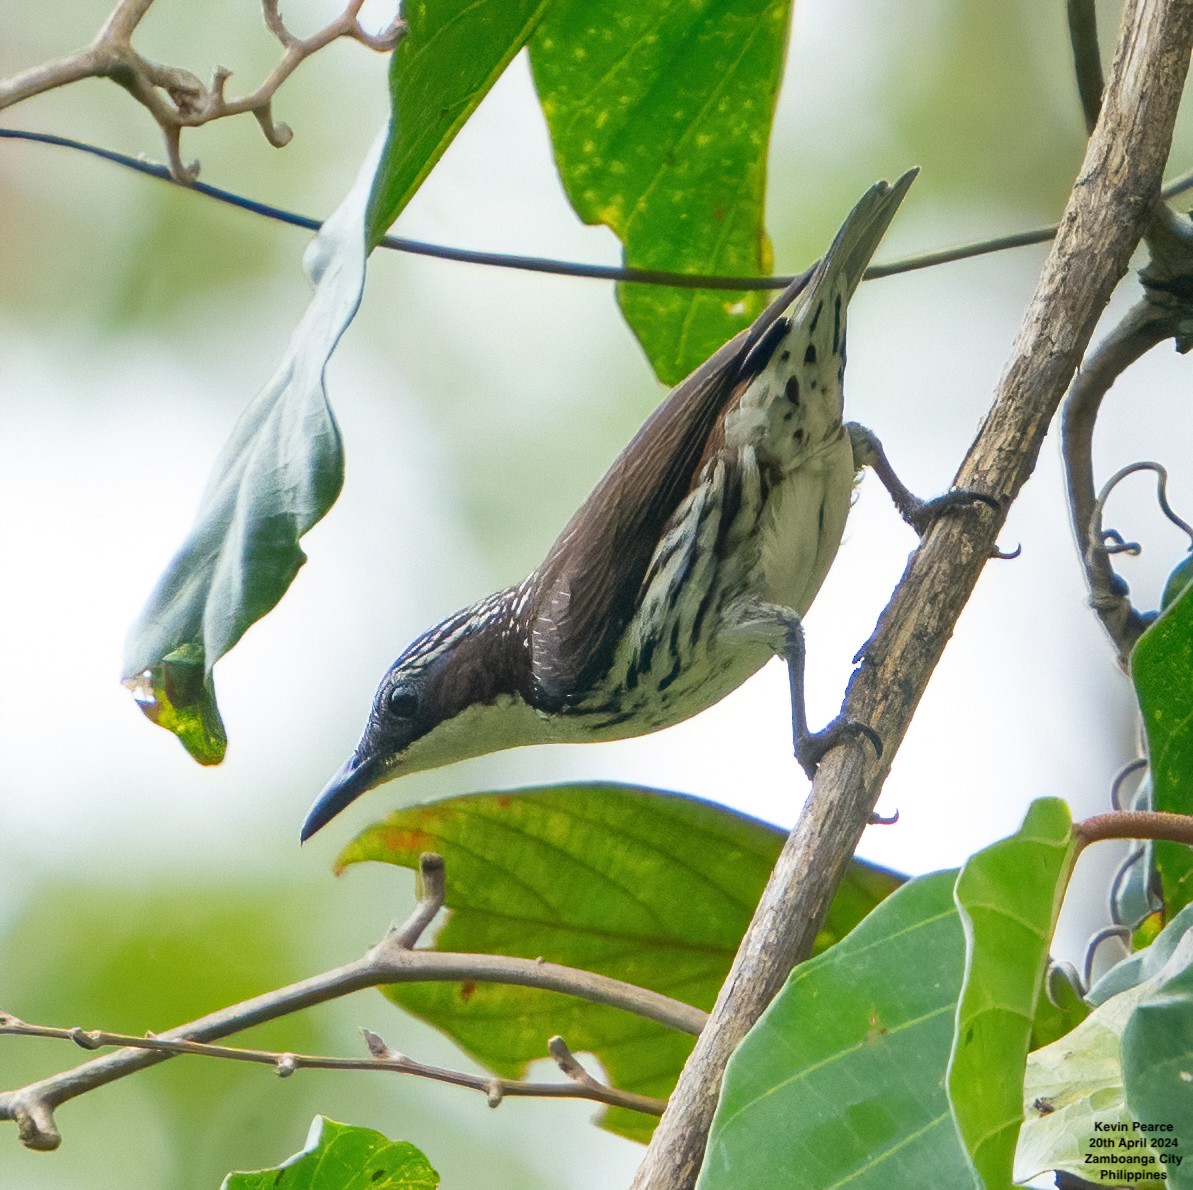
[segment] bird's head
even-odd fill
[[[363,793],[391,779],[521,744],[542,742],[545,736],[541,721],[524,699],[523,664],[512,620],[495,596],[452,617],[420,636],[390,667],[377,688],[364,732],[352,755],[331,778],[308,812],[300,837],[307,839]]]

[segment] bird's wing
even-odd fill
[[[561,710],[569,693],[583,694],[608,667],[612,653],[636,607],[641,585],[666,523],[689,492],[707,444],[719,418],[744,383],[765,365],[784,326],[780,316],[810,277],[810,271],[793,281],[753,324],[720,349],[674,389],[654,411],[565,528],[530,581],[529,627],[534,688],[538,703],[545,710]]]
[[[822,262],[795,279],[750,326],[721,348],[670,393],[648,419],[565,528],[529,582],[527,611],[534,696],[541,710],[562,710],[570,698],[582,697],[605,671],[640,598],[642,583],[667,522],[691,490],[702,459],[723,412],[755,375],[762,371],[790,326],[787,315],[805,288],[840,275],[847,302],[913,178],[914,170],[893,184],[879,183],[869,190],[850,213]]]

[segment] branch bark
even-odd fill
[[[655,992],[602,975],[537,960],[479,954],[475,955],[411,949],[444,903],[444,867],[440,856],[425,854],[420,865],[423,888],[419,903],[405,924],[392,926],[380,943],[355,962],[221,1010],[155,1036],[153,1048],[122,1049],[21,1088],[0,1093],[0,1119],[16,1122],[22,1143],[31,1149],[57,1149],[61,1139],[54,1117],[55,1107],[77,1096],[175,1056],[164,1043],[185,1041],[211,1042],[262,1023],[370,987],[401,982],[474,980],[555,990],[625,1010],[688,1033],[698,1034],[707,1018],[703,1011]],[[0,1032],[23,1032],[18,1021],[0,1012]]]
[[[782,985],[793,965],[806,958],[839,880],[877,801],[883,781],[922,694],[993,547],[1007,508],[1034,468],[1044,436],[1112,291],[1125,272],[1156,202],[1193,43],[1193,0],[1126,0],[1119,43],[1099,117],[1061,225],[987,416],[957,475],[957,485],[990,493],[1003,503],[999,515],[982,508],[938,520],[913,555],[850,684],[843,713],[877,729],[886,747],[878,761],[865,741],[848,743],[826,756],[799,821],[783,850],[707,1026],[699,1039],[633,1183],[633,1190],[684,1190],[695,1184],[728,1057]]]

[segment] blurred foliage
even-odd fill
[[[276,884],[166,882],[142,887],[131,881],[128,886],[66,883],[47,888],[21,912],[0,945],[0,1006],[29,1021],[62,1026],[80,1025],[130,1033],[165,1029],[309,974],[306,939],[286,924],[315,914],[312,894]],[[164,1157],[172,1171],[166,1184],[185,1190],[213,1187],[231,1167],[261,1164],[293,1144],[294,1119],[277,1109],[277,1090],[270,1071],[198,1058],[179,1058],[135,1076],[135,1113],[150,1116],[137,1125],[169,1138]],[[4,1040],[4,1085],[15,1086],[83,1062],[93,1056],[66,1043],[24,1038]],[[308,1015],[299,1015],[241,1034],[243,1044],[297,1051],[318,1049],[321,1034]],[[89,1187],[150,1185],[139,1182],[133,1154],[114,1135],[111,1163],[100,1161]],[[92,1111],[90,1101],[122,1090],[114,1086],[59,1109],[68,1153],[78,1116]],[[0,1184],[10,1184],[4,1162],[19,1157],[12,1142],[0,1148]],[[30,1155],[45,1166],[60,1158]]]

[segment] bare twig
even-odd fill
[[[539,960],[410,949],[442,903],[442,859],[426,854],[420,864],[423,898],[404,925],[390,929],[384,938],[358,961],[224,1009],[152,1037],[153,1045],[118,1050],[70,1070],[18,1089],[0,1093],[0,1118],[16,1121],[22,1142],[33,1149],[55,1149],[61,1140],[54,1118],[54,1108],[78,1095],[172,1057],[170,1042],[211,1042],[256,1025],[369,987],[402,982],[465,981],[500,983],[564,992],[593,1002],[619,1008],[684,1032],[698,1034],[708,1017],[702,1011],[655,992],[601,975]]]
[[[842,713],[877,730],[886,745],[879,761],[865,741],[849,741],[828,754],[817,773],[810,798],[780,857],[707,1026],[697,1043],[633,1184],[635,1190],[686,1190],[695,1183],[727,1058],[776,993],[793,965],[807,956],[842,873],[860,838],[918,701],[989,555],[1005,515],[975,506],[974,511],[937,520],[911,558],[850,687]],[[1193,0],[1127,0],[1118,50],[1086,158],[989,413],[957,476],[957,486],[993,494],[1007,508],[1034,468],[1045,433],[1097,322],[1155,207],[1193,42]]]
[[[745,276],[681,273],[661,270],[591,264],[538,257],[456,248],[389,234],[379,241],[378,247],[439,259],[553,275],[675,287],[726,290],[772,290],[784,288],[795,279],[794,275]],[[866,280],[879,279],[1023,246],[1046,243],[1054,237],[1059,225],[1053,225],[924,253],[870,266],[863,275]],[[22,140],[77,150],[163,181],[175,182],[167,167],[55,134],[0,128],[0,139]],[[321,220],[269,205],[199,181],[184,187],[205,197],[293,226],[316,231],[322,227]],[[1171,197],[1193,188],[1193,172],[1187,172],[1166,185],[1162,194]]]
[[[106,77],[119,84],[149,111],[163,132],[171,178],[185,185],[196,180],[198,164],[185,165],[181,159],[180,138],[182,129],[245,113],[253,114],[270,144],[280,148],[291,141],[292,129],[273,120],[272,101],[279,88],[301,62],[337,39],[349,38],[380,52],[391,51],[405,27],[399,20],[380,35],[365,31],[358,18],[364,0],[349,0],[345,11],[308,38],[297,38],[283,23],[276,0],[262,0],[264,20],[284,48],[280,62],[256,89],[240,98],[228,99],[224,90],[231,72],[217,65],[208,86],[188,71],[158,64],[141,56],[132,46],[132,36],[154,0],[121,0],[89,46],[75,53],[29,69],[0,81],[0,109],[53,89],[89,77]]]
[[[21,1035],[69,1040],[88,1050],[114,1046],[153,1051],[170,1055],[192,1055],[271,1066],[280,1077],[288,1077],[303,1069],[358,1071],[380,1071],[410,1075],[483,1092],[491,1106],[496,1106],[506,1097],[580,1098],[660,1116],[666,1101],[619,1090],[595,1080],[580,1068],[584,1077],[578,1077],[557,1062],[569,1077],[569,1083],[550,1083],[476,1075],[422,1063],[390,1049],[375,1033],[361,1029],[371,1056],[357,1059],[223,1046],[188,1040],[170,1040],[153,1035],[139,1037],[104,1031],[34,1025],[0,1012],[0,1034]],[[554,1045],[562,1039],[551,1038],[550,1053],[555,1056]]]

